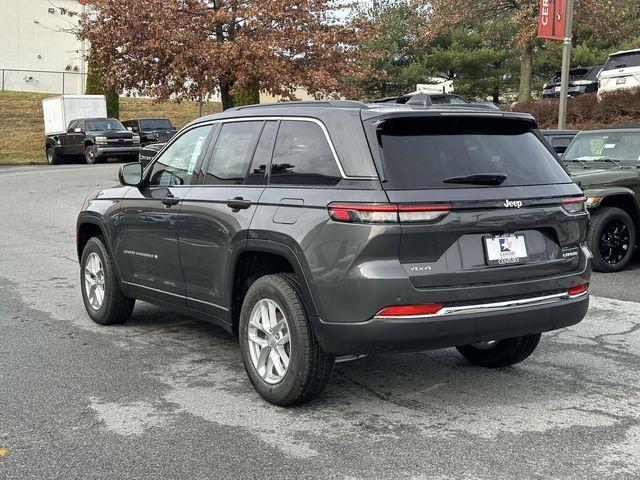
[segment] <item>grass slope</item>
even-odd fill
[[[42,109],[42,99],[53,96],[52,94],[45,94],[2,91],[0,95],[0,164],[42,163],[46,162],[44,151],[44,127]],[[131,98],[120,98],[120,116],[122,120],[133,118],[169,118],[176,127],[180,128],[190,121],[197,117],[197,103],[185,101],[180,103],[170,102],[154,103],[151,99]],[[220,103],[209,103],[204,106],[204,114],[219,112],[221,108]]]

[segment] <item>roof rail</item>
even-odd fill
[[[288,107],[318,107],[341,108],[348,108],[369,109],[369,106],[362,102],[349,100],[320,100],[318,101],[289,101],[261,104],[257,104],[235,107],[227,110],[230,111],[235,111],[258,108],[279,107],[283,106]]]

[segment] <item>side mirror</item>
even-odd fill
[[[142,183],[143,167],[141,163],[137,162],[125,164],[121,166],[118,174],[120,183],[127,186],[138,186]]]
[[[82,129],[80,128],[75,128],[74,131],[74,133],[82,133]]]

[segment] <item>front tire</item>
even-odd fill
[[[541,338],[541,333],[530,334],[519,337],[489,342],[479,342],[474,344],[456,347],[460,354],[471,363],[477,365],[490,368],[507,367],[521,362],[530,356],[536,348]]]
[[[587,243],[593,255],[593,262],[594,270],[601,272],[615,272],[624,269],[633,255],[636,239],[635,225],[628,213],[621,209],[613,207],[603,207],[595,210],[592,214],[587,237]]]
[[[255,281],[246,293],[241,310],[239,327],[240,347],[245,369],[253,386],[264,399],[273,404],[281,406],[289,406],[310,401],[320,395],[330,379],[334,363],[334,357],[326,354],[318,343],[308,318],[295,277],[277,274],[264,276]]]
[[[124,323],[130,317],[135,304],[135,300],[124,295],[121,289],[120,284],[115,274],[113,262],[102,237],[92,237],[87,243],[83,251],[81,259],[81,287],[84,304],[88,314],[94,322],[103,325],[108,325]]]
[[[103,160],[98,156],[97,151],[95,145],[90,145],[85,148],[85,152],[84,156],[85,158],[85,162],[88,164],[94,164],[99,163]]]

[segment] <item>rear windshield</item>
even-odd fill
[[[458,183],[455,178],[473,175],[497,176],[502,178],[501,186],[518,186],[568,183],[572,181],[554,156],[531,130],[529,123],[510,120],[485,118],[424,117],[387,120],[378,129],[378,144],[380,149],[386,189],[463,188],[482,188],[486,186],[467,181]]]
[[[167,119],[146,119],[139,121],[141,131],[142,130],[171,130],[172,128],[171,122]]]
[[[635,52],[619,55],[609,57],[603,69],[603,70],[607,70],[618,69],[628,67],[636,67],[640,66],[640,52]]]

